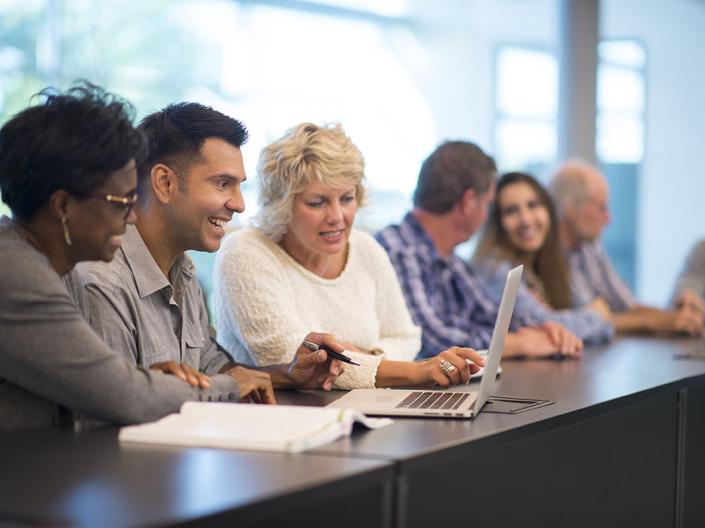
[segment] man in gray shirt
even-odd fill
[[[245,208],[239,185],[246,179],[240,147],[247,140],[247,132],[240,122],[210,108],[194,103],[182,103],[169,106],[146,117],[139,126],[148,139],[150,150],[148,158],[139,168],[137,226],[128,226],[122,246],[111,263],[81,263],[68,277],[67,282],[77,304],[90,324],[114,350],[122,351],[130,362],[140,366],[157,367],[195,383],[205,381],[203,374],[229,373],[241,383],[239,376],[245,369],[236,365],[210,334],[210,328],[202,291],[195,275],[195,266],[185,252],[191,250],[215,252],[225,234],[224,225]],[[292,364],[255,368],[254,375],[269,376],[274,388],[331,388],[335,377],[343,370],[339,361],[328,361],[325,353],[314,353],[301,346]],[[327,344],[336,350],[343,350],[330,336],[309,334],[300,338]],[[272,324],[277,324],[273,313]]]

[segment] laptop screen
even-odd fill
[[[478,397],[475,404],[475,413],[479,412],[492,394],[496,381],[496,375],[503,351],[505,339],[511,319],[524,267],[520,265],[509,272],[507,276],[494,328],[484,373],[481,382]]]

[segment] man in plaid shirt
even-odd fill
[[[500,300],[493,297],[469,264],[453,253],[455,248],[470,238],[486,220],[488,207],[493,198],[496,169],[494,160],[473,143],[454,141],[442,144],[423,162],[414,196],[414,209],[408,213],[400,225],[389,226],[377,235],[377,239],[387,251],[396,270],[412,316],[423,332],[423,343],[419,357],[428,357],[452,345],[486,348],[489,344]],[[558,323],[539,323],[519,314],[515,314],[505,344],[504,357],[519,356],[536,357],[557,355],[580,356],[583,342]]]

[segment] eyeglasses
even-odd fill
[[[123,218],[127,219],[138,200],[138,196],[137,192],[133,192],[127,196],[118,196],[110,194],[97,196],[89,195],[84,198],[88,198],[104,200],[110,203],[114,204],[123,208]]]

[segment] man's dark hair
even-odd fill
[[[467,189],[472,188],[479,195],[483,194],[489,190],[496,173],[496,166],[494,160],[473,143],[460,141],[450,141],[444,143],[435,149],[422,164],[413,198],[414,206],[435,214],[444,214],[451,210]]]
[[[179,175],[181,188],[185,189],[187,182],[187,170],[190,164],[199,159],[201,147],[207,138],[220,138],[238,149],[247,141],[248,132],[241,122],[207,106],[197,103],[179,103],[170,105],[145,117],[137,127],[147,136],[149,147],[149,155],[139,168],[138,173],[141,188],[149,179],[152,167],[159,162],[167,165]]]
[[[44,99],[41,104],[28,108],[14,116],[0,130],[0,188],[2,199],[10,208],[15,218],[26,221],[31,220],[56,190],[63,189],[78,197],[90,195],[103,185],[113,172],[120,169],[133,159],[138,163],[146,153],[145,137],[133,127],[134,109],[129,102],[85,81],[80,81],[64,93],[48,88],[34,95]]]

